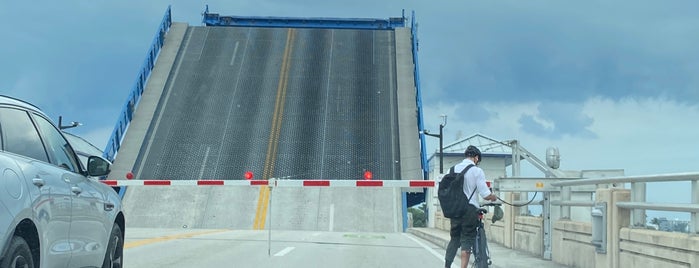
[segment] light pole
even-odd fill
[[[76,127],[82,125],[81,123],[77,122],[71,122],[71,124],[69,125],[62,125],[62,116],[59,116],[59,129],[61,130]]]
[[[439,138],[439,143],[440,163],[440,174],[444,173],[443,172],[443,129],[446,125],[447,121],[447,116],[443,114],[439,117],[443,117],[443,123],[440,124],[439,129],[439,134],[432,134],[427,131],[429,130],[422,130],[423,134],[430,136]]]

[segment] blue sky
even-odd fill
[[[416,10],[420,44],[419,54],[426,127],[434,132],[438,127],[441,114],[446,114],[445,144],[476,132],[498,139],[517,139],[530,151],[542,157],[547,146],[558,146],[562,156],[561,169],[625,169],[626,175],[635,175],[698,171],[699,148],[696,144],[699,128],[699,2],[691,1],[404,1],[397,0],[377,1],[270,1],[221,1],[0,1],[0,24],[4,25],[0,47],[0,92],[34,102],[55,120],[61,114],[65,121],[80,121],[84,125],[71,131],[85,137],[99,147],[104,147],[145,56],[164,11],[171,3],[174,21],[199,25],[204,5],[209,3],[211,11],[226,15],[316,17],[360,17],[383,18],[399,16],[402,10]],[[686,184],[661,185],[657,191],[649,190],[648,198],[657,202],[689,202],[689,190]],[[437,139],[429,138],[428,152],[437,150]]]

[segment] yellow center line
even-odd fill
[[[226,232],[231,230],[206,230],[208,231],[194,232],[181,234],[166,236],[152,238],[134,241],[124,243],[124,249],[127,249],[155,243],[179,239],[188,238],[201,235]]]
[[[278,146],[278,141],[281,129],[283,113],[288,82],[288,75],[290,63],[290,56],[293,49],[293,44],[295,36],[295,29],[289,29],[287,33],[287,37],[284,51],[282,61],[277,92],[275,102],[274,112],[272,118],[272,124],[270,128],[270,133],[263,173],[263,179],[267,180],[273,176]],[[260,187],[256,212],[253,225],[253,229],[258,230],[264,229],[268,207],[270,191],[270,187]]]

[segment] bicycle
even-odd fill
[[[492,262],[490,255],[489,249],[487,245],[487,238],[485,232],[483,221],[484,215],[488,213],[488,210],[482,207],[489,206],[500,206],[500,204],[488,203],[490,204],[484,204],[477,210],[478,214],[478,221],[475,241],[472,252],[473,252],[474,260],[472,267],[479,268],[486,268],[493,263]]]

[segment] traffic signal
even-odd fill
[[[364,179],[367,180],[371,180],[373,177],[373,175],[371,171],[367,170],[364,173]]]

